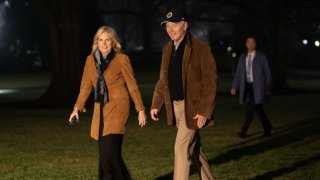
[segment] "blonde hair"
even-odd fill
[[[95,34],[93,39],[92,50],[91,52],[93,55],[98,48],[98,41],[99,37],[103,32],[107,32],[110,35],[113,42],[113,50],[116,52],[121,52],[121,45],[118,37],[116,32],[114,28],[106,26],[103,26],[99,28]]]

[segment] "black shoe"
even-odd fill
[[[247,134],[243,132],[239,132],[238,134],[238,138],[239,137],[243,139],[247,138],[249,136]]]
[[[270,132],[264,132],[263,137],[268,137],[272,135],[273,134],[269,131]]]

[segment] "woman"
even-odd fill
[[[102,26],[96,33],[93,40],[92,52],[87,58],[84,69],[79,95],[69,119],[70,123],[73,117],[79,118],[78,112],[85,112],[84,106],[94,86],[95,98],[94,109],[91,128],[91,137],[98,141],[99,149],[99,179],[115,179],[119,180],[126,179],[131,179],[121,156],[121,149],[123,137],[125,131],[125,127],[129,114],[130,107],[129,94],[133,100],[138,114],[139,125],[143,128],[146,124],[146,118],[145,109],[134,75],[128,56],[122,53],[120,44],[116,33],[114,29],[110,27]]]

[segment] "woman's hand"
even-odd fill
[[[79,120],[79,116],[78,112],[79,112],[78,108],[74,108],[74,109],[69,118],[69,123],[71,123],[72,119],[74,116]]]
[[[147,122],[147,118],[146,115],[145,110],[141,110],[143,111],[139,111],[138,118],[139,122],[139,126],[144,127],[145,126]]]

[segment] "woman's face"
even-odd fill
[[[103,55],[104,55],[110,52],[113,46],[113,42],[111,37],[109,33],[105,32],[101,33],[101,34],[98,39],[98,47],[100,51],[102,54]]]

